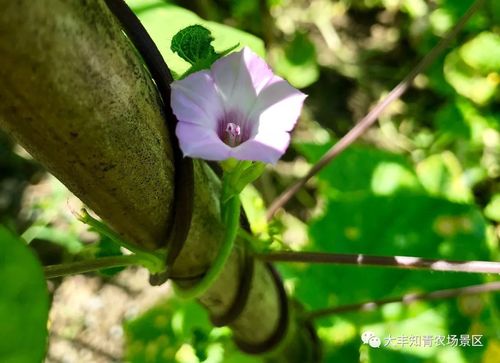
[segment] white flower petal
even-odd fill
[[[241,160],[252,160],[276,163],[286,150],[290,142],[290,133],[297,121],[306,95],[292,87],[280,77],[274,76],[268,65],[247,47],[241,51],[224,57],[214,63],[210,71],[200,71],[172,84],[172,93],[171,106],[179,121],[176,131],[182,151],[187,156],[209,160],[224,160],[231,157]],[[241,129],[241,145],[234,147],[227,146],[221,139],[225,139],[224,131],[228,123],[233,123]]]
[[[208,127],[215,128],[217,120],[224,113],[224,109],[219,94],[209,71],[201,71],[192,74],[183,80],[172,82],[171,87],[172,92],[171,99],[171,105],[174,113],[179,120],[185,122],[201,125],[205,125]]]
[[[294,127],[300,115],[304,100],[308,96],[294,88],[286,81],[279,77],[275,76],[273,78],[260,93],[249,117],[251,119],[255,119],[259,120],[259,132],[264,130],[287,131],[291,131]]]
[[[254,138],[247,141],[232,150],[230,156],[240,160],[246,160],[261,161],[275,164],[286,151],[290,142],[290,134],[286,132],[281,132],[277,133],[259,133]]]
[[[263,59],[259,57],[248,48],[242,50],[231,54],[216,61],[211,68],[211,72],[214,80],[218,88],[226,109],[237,109],[243,112],[245,115],[249,113],[256,101],[258,94],[265,85],[272,79],[273,75],[272,71]]]
[[[183,122],[178,122],[176,129],[176,134],[179,140],[180,147],[183,152],[184,156],[186,156],[208,160],[224,160],[229,158],[231,149],[228,145],[224,144],[213,130],[209,128],[195,124]]]

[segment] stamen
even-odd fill
[[[224,140],[226,144],[232,147],[239,145],[241,141],[241,129],[239,125],[231,122],[229,122],[226,127],[225,132],[225,136]]]

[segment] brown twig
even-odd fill
[[[444,51],[474,13],[482,4],[485,0],[477,0],[467,11],[457,23],[439,43],[434,47],[398,85],[344,136],[324,154],[322,158],[313,166],[307,174],[287,189],[273,201],[267,212],[267,219],[270,220],[278,210],[282,207],[306,184],[308,180],[322,169],[364,133],[379,117],[389,104],[401,97],[410,86],[416,76],[422,72],[435,61],[436,58]]]
[[[362,303],[322,309],[310,312],[306,315],[306,319],[311,320],[321,318],[330,315],[350,312],[371,311],[386,304],[397,302],[408,304],[420,300],[432,300],[452,298],[458,296],[469,295],[499,291],[500,289],[500,281],[476,285],[435,291],[427,293],[413,293],[398,297],[370,301]]]
[[[476,273],[487,273],[500,274],[500,262],[482,261],[455,261],[439,259],[429,259],[417,257],[401,256],[374,256],[359,254],[347,254],[308,252],[282,251],[284,252],[263,253],[257,254],[256,257],[262,260],[272,262],[299,262],[325,264],[341,264],[346,265],[369,266],[386,267],[400,269],[441,271]]]

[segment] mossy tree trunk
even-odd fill
[[[171,142],[157,91],[139,56],[102,0],[0,0],[0,127],[24,147],[41,163],[122,236],[131,242],[153,249],[164,245],[172,214],[174,168]],[[204,163],[195,162],[194,212],[188,237],[172,271],[174,276],[193,276],[204,272],[215,256],[225,227],[219,221],[218,198],[219,181]],[[248,299],[240,316],[230,325],[237,341],[249,346],[259,345],[274,334],[282,313],[278,289],[270,271],[263,263],[255,261],[255,270]],[[214,317],[222,315],[230,308],[237,293],[243,272],[244,246],[240,244],[235,249],[219,279],[199,300]],[[294,318],[289,318],[287,340],[270,354],[271,361],[302,362],[310,361],[305,355],[311,344],[311,337]],[[167,122],[172,122],[171,115],[166,115]]]

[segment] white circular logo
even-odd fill
[[[369,344],[370,347],[375,348],[379,348],[381,346],[381,342],[380,338],[376,336],[372,336],[369,340],[368,344]]]
[[[371,338],[375,336],[375,334],[373,332],[369,331],[365,331],[361,336],[362,341],[364,344],[368,344],[370,339]]]
[[[361,338],[363,344],[368,344],[370,347],[375,348],[379,348],[381,345],[381,339],[375,335],[376,334],[370,331],[366,331],[362,333]]]

